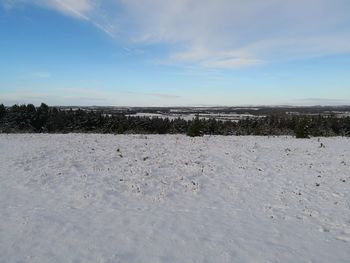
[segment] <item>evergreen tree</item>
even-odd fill
[[[187,131],[187,135],[191,137],[202,136],[203,134],[202,129],[202,125],[200,120],[199,119],[198,114],[192,121]]]
[[[309,138],[309,128],[308,121],[304,118],[300,119],[299,120],[296,127],[295,132],[296,138]]]
[[[2,104],[0,104],[0,119],[4,117],[6,113],[6,109],[4,105]]]
[[[42,132],[42,131],[46,131],[46,126],[49,116],[49,108],[47,104],[42,103],[36,112],[36,116],[34,122],[33,122],[35,130]]]
[[[204,134],[221,135],[294,135],[298,138],[307,138],[310,136],[350,136],[350,117],[338,117],[337,115],[301,116],[292,116],[284,114],[276,114],[262,118],[249,118],[243,119],[238,122],[230,121],[218,121],[214,119],[207,120],[203,119],[201,121],[197,115],[194,120],[188,121],[179,118],[170,120],[168,119],[133,116],[127,116],[121,113],[113,113],[97,111],[87,111],[83,109],[65,111],[54,107],[48,107],[45,103],[36,109],[33,104],[25,105],[15,105],[6,109],[4,105],[0,104],[0,132],[16,133],[17,132],[56,132],[60,133],[73,132],[121,133],[147,133],[154,134],[173,133],[171,134],[185,133],[190,136],[200,136]]]

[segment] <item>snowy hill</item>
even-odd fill
[[[58,135],[0,135],[0,262],[229,262],[349,262],[350,256],[350,138],[328,138],[300,140],[289,137],[211,137],[193,138],[177,135],[154,136],[134,135],[94,135],[80,134]]]

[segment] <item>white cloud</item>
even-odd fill
[[[130,91],[122,91],[122,93],[136,95],[147,96],[151,96],[163,99],[174,99],[181,98],[182,96],[174,94],[166,93],[146,93]]]
[[[256,59],[242,58],[236,57],[238,58],[233,58],[215,59],[206,61],[200,65],[211,68],[241,68],[246,67],[259,65],[264,63],[263,61]]]
[[[110,36],[114,38],[114,34],[111,27],[106,21],[99,22],[100,18],[98,7],[100,7],[90,0],[44,0],[46,1],[41,0],[37,0],[37,4],[44,5],[48,7],[53,8],[65,14],[81,19],[88,21],[101,30]],[[96,11],[98,11],[96,16]]]
[[[248,52],[238,51],[227,51],[229,52],[211,50],[200,47],[200,48],[189,50],[184,52],[180,52],[172,54],[171,59],[186,62],[193,63],[195,62],[204,67],[211,68],[240,68],[259,65],[265,63],[263,61],[251,56]]]
[[[22,78],[25,79],[46,79],[51,77],[51,74],[47,72],[43,71],[35,71],[37,72],[32,72],[28,74],[23,75]]]
[[[187,63],[212,68],[235,68],[260,65],[264,63],[329,55],[340,53],[350,52],[350,0],[263,0],[154,0],[110,0],[106,1],[88,0],[19,0],[19,1],[52,8],[66,15],[89,21],[99,29],[130,46],[138,47],[146,45],[159,44],[166,45],[168,52],[167,57],[174,63]],[[3,0],[8,6],[11,1]]]
[[[322,105],[339,106],[350,105],[350,100],[348,99],[338,99],[320,98],[307,98],[303,99],[295,100],[295,104],[300,105]]]
[[[84,0],[0,0],[0,4],[6,9],[11,9],[17,6],[30,5],[34,5],[46,8],[55,10],[65,15],[73,17],[79,19],[87,21],[113,38],[115,35],[115,26],[111,25],[108,20],[103,17],[104,10],[100,8],[100,1]]]
[[[217,68],[232,68],[243,67],[281,60],[299,59],[307,57],[320,56],[345,52],[350,52],[350,18],[348,14],[350,7],[350,2],[346,0],[310,0],[306,1],[298,0],[291,1],[271,0],[253,0],[249,1],[235,0],[204,0],[200,1],[192,0],[180,0],[176,1],[164,0],[122,0],[135,27],[130,37],[136,42],[147,43],[167,43],[173,47],[170,55],[172,59],[190,63],[197,63],[203,66]]]
[[[94,9],[93,4],[91,0],[0,0],[0,4],[6,8],[15,8],[13,7],[29,4],[40,5],[38,6],[49,8],[53,8],[68,15],[79,17],[84,16],[88,12]]]
[[[168,93],[149,92],[149,93],[129,91],[122,91],[118,90],[110,91],[103,91],[102,89],[84,88],[80,87],[76,88],[72,87],[60,87],[51,89],[39,88],[35,89],[31,88],[14,88],[9,92],[0,92],[1,99],[0,104],[3,103],[9,106],[15,104],[25,104],[32,103],[39,106],[42,101],[51,105],[100,105],[133,106],[161,106],[178,105],[179,99],[184,97],[179,95]]]
[[[85,18],[87,13],[94,9],[92,2],[88,0],[44,0],[46,1],[40,0],[35,1],[39,4],[49,6],[69,15],[75,16],[79,18]]]

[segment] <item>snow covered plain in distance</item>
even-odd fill
[[[153,118],[153,117],[165,119],[167,118],[170,120],[178,119],[179,118],[184,120],[187,121],[193,120],[197,115],[200,119],[211,120],[209,119],[214,119],[218,121],[231,121],[238,122],[239,120],[243,120],[247,118],[253,119],[257,119],[267,117],[263,115],[254,115],[246,113],[247,114],[227,113],[200,113],[196,114],[190,113],[185,113],[181,114],[177,113],[150,113],[138,112],[134,114],[128,114],[124,116],[131,117],[146,117]]]
[[[341,137],[300,140],[289,137],[237,137],[207,136],[199,138],[191,138],[180,135],[97,135],[79,134],[57,135],[0,135],[0,262],[220,262],[350,262],[350,139]]]

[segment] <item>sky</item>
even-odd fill
[[[0,103],[7,105],[27,103],[57,105],[166,106],[230,106],[253,105],[350,105],[350,0],[147,0],[0,0]]]

